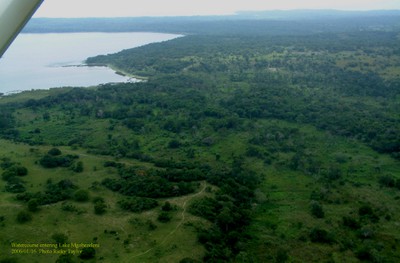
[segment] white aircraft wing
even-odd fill
[[[44,0],[0,0],[0,58],[18,34],[23,28],[43,1]]]

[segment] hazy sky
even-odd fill
[[[110,17],[133,16],[155,16],[198,15],[232,14],[237,11],[246,10],[265,10],[288,9],[329,9],[352,10],[391,9],[400,9],[400,0],[45,0],[40,8],[35,15],[35,17]]]

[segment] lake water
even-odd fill
[[[106,67],[94,67],[76,66],[83,65],[86,58],[97,55],[114,53],[122,50],[139,46],[151,43],[164,41],[179,37],[179,35],[158,33],[56,33],[52,34],[20,34],[0,60],[0,93],[7,94],[20,91],[35,89],[47,89],[55,87],[63,87],[67,86],[84,87],[113,82],[119,82],[136,81],[119,75],[112,70]]]

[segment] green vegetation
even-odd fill
[[[375,19],[364,19],[361,31],[351,26],[341,29],[342,22],[336,22],[324,31],[316,21],[307,21],[308,28],[294,35],[293,27],[282,33],[266,32],[265,25],[272,23],[260,20],[247,32],[249,21],[236,21],[237,31],[228,32],[231,27],[217,20],[206,34],[198,28],[195,34],[110,55],[87,59],[88,64],[107,64],[130,74],[146,77],[147,81],[136,83],[108,84],[86,89],[71,88],[45,93],[32,93],[32,99],[25,93],[0,99],[0,163],[2,178],[0,185],[5,191],[0,195],[2,209],[0,248],[7,252],[10,241],[53,242],[63,241],[100,244],[99,248],[84,249],[79,255],[37,255],[40,262],[72,262],[80,260],[112,262],[305,262],[396,262],[400,260],[399,246],[400,232],[397,227],[400,173],[400,72],[399,29],[390,17],[377,27]],[[26,256],[8,254],[3,259],[15,258],[20,262],[30,262]],[[27,231],[46,225],[42,231]],[[196,22],[210,25],[212,20]],[[280,21],[280,28],[289,23]]]

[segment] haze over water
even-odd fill
[[[117,82],[136,81],[123,76],[118,75],[112,70],[106,67],[75,67],[78,65],[82,65],[86,58],[97,55],[113,53],[126,49],[140,46],[151,43],[165,41],[178,37],[178,35],[157,33],[54,33],[50,34],[20,34],[11,46],[0,60],[0,93],[10,93],[20,91],[35,89],[47,89],[55,87],[63,87],[67,86],[84,87],[102,84],[112,82]]]

